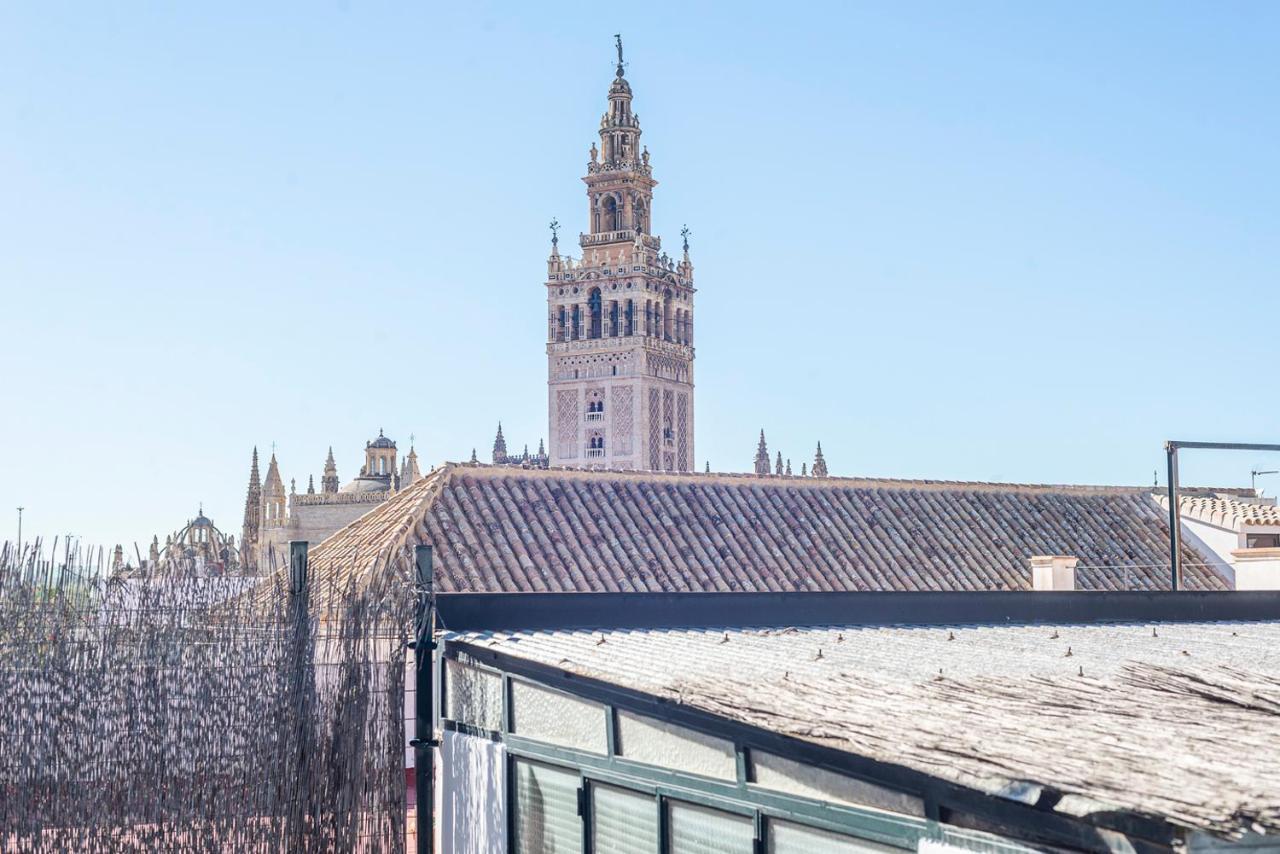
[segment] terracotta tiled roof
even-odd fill
[[[1030,556],[1060,554],[1079,557],[1078,584],[1085,589],[1158,588],[1168,585],[1166,517],[1148,489],[827,478],[538,470],[450,464],[431,473],[314,548],[310,556],[313,578],[346,580],[389,558],[408,559],[415,544],[433,543],[437,589],[443,592],[603,591],[952,590],[1029,589]],[[1206,558],[1184,543],[1184,568],[1189,588],[1226,589],[1225,581],[1205,565]]]
[[[1197,519],[1206,523],[1239,531],[1242,525],[1280,525],[1280,508],[1274,505],[1253,503],[1219,495],[1217,496],[1179,496],[1180,513],[1185,517]],[[1168,509],[1168,498],[1160,495],[1159,502],[1161,507]]]

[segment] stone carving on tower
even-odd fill
[[[580,260],[559,253],[557,222],[552,221],[552,248],[548,263],[548,378],[550,465],[591,468],[691,471],[694,465],[693,299],[695,291],[686,230],[683,255],[678,261],[663,252],[660,238],[651,233],[654,181],[647,149],[641,146],[639,116],[632,112],[632,90],[625,77],[620,38],[617,68],[599,130],[599,148],[592,144],[585,181],[588,204],[588,231],[579,235]]]

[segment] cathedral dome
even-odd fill
[[[377,438],[368,443],[368,447],[379,448],[395,448],[396,446],[395,442],[384,435],[381,429]]]
[[[354,493],[366,493],[385,492],[390,489],[390,477],[375,475],[371,476],[363,475],[358,477],[341,487],[340,492],[349,494]]]

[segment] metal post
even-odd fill
[[[1178,502],[1178,467],[1177,458],[1178,444],[1172,441],[1166,442],[1169,511],[1171,590],[1177,591],[1182,588],[1182,571],[1180,559],[1180,510]]]
[[[293,635],[287,697],[290,704],[286,720],[292,721],[293,729],[291,736],[294,794],[287,818],[287,839],[290,847],[296,850],[306,850],[309,833],[308,820],[311,810],[311,787],[309,759],[313,742],[312,721],[313,667],[314,649],[310,631],[308,567],[308,543],[304,541],[290,541],[289,613]]]
[[[22,534],[23,506],[17,506],[18,516],[18,526],[17,545],[18,561],[21,562]]]
[[[417,850],[421,854],[430,854],[434,851],[433,792],[433,766],[435,742],[433,728],[433,663],[435,644],[435,609],[432,548],[429,544],[415,547],[416,587],[417,593],[414,648],[415,658],[415,715],[414,738],[411,743],[414,749],[415,793]]]

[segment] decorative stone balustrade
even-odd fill
[[[384,501],[393,494],[390,490],[379,492],[365,492],[361,493],[351,492],[304,494],[298,494],[293,497],[293,502],[298,506],[342,505],[351,504],[378,504]]]

